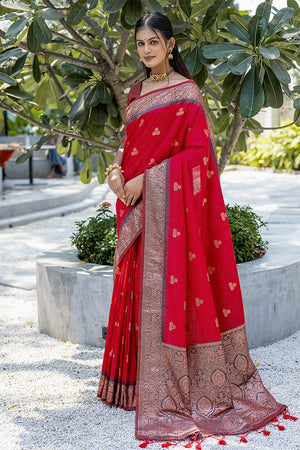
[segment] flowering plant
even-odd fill
[[[255,213],[249,205],[245,206],[236,205],[232,206],[226,204],[226,208],[232,237],[236,262],[239,263],[245,262],[260,258],[266,253],[266,249],[268,246],[268,242],[263,240],[259,230],[262,227],[266,227],[267,223],[259,216]]]
[[[117,242],[117,228],[116,215],[112,213],[109,202],[103,202],[97,210],[97,215],[94,217],[90,217],[84,220],[75,222],[76,229],[70,238],[71,244],[77,248],[77,254],[78,258],[86,262],[108,265],[113,265],[114,253]]]

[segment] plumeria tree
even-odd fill
[[[62,153],[75,154],[84,162],[81,172],[81,180],[87,184],[92,178],[91,155],[96,152],[98,156],[97,174],[100,183],[104,181],[105,168],[112,160],[114,151],[120,146],[128,88],[145,75],[137,54],[133,33],[135,23],[144,12],[158,11],[168,15],[172,22],[176,39],[179,45],[187,67],[202,91],[216,135],[225,132],[225,138],[219,160],[219,167],[222,172],[233,150],[245,148],[245,136],[252,131],[261,131],[261,126],[254,118],[263,107],[281,108],[285,96],[292,100],[295,110],[294,122],[299,122],[300,88],[293,85],[289,71],[298,68],[300,39],[299,31],[300,19],[300,8],[295,0],[288,0],[285,8],[278,10],[268,2],[261,3],[251,17],[247,11],[239,11],[230,0],[107,0],[103,1],[41,0],[1,0],[0,5],[1,20],[0,25],[1,51],[0,56],[0,110],[13,113],[41,129],[43,133],[39,142],[19,157],[17,162],[23,162],[36,150],[56,135],[63,135],[63,140],[58,150]],[[0,112],[0,129],[3,118]]]

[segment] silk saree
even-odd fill
[[[115,280],[103,366],[97,395],[108,404],[127,409],[136,409],[136,438],[148,440],[183,440],[195,434],[199,436],[244,434],[267,424],[285,410],[286,406],[278,403],[265,387],[249,354],[240,286],[227,216],[219,180],[213,133],[199,88],[192,80],[140,95],[141,83],[137,83],[130,91],[125,117],[124,151],[122,165],[126,182],[144,172],[143,196],[134,207],[127,207],[117,199],[118,244],[115,253],[114,274]]]

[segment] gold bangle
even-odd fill
[[[107,168],[105,172],[106,177],[107,179],[109,175],[112,170],[116,168],[120,170],[123,174],[124,172],[124,171],[120,165],[116,164],[113,164],[108,167]]]

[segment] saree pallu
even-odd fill
[[[161,440],[182,440],[196,433],[205,436],[220,434],[241,434],[261,427],[280,414],[287,407],[276,401],[264,386],[258,372],[249,355],[241,293],[229,226],[219,180],[213,135],[201,94],[196,84],[190,80],[175,86],[166,87],[141,96],[137,95],[126,109],[126,137],[122,165],[126,181],[144,172],[143,199],[134,207],[125,207],[118,199],[117,206],[119,241],[115,254],[115,283],[108,335],[98,395],[105,402],[129,409],[136,409],[136,435],[138,439]],[[122,299],[121,291],[127,298],[127,305]],[[133,319],[128,323],[128,308]],[[114,353],[120,367],[113,363]],[[122,402],[119,395],[122,389],[124,393]],[[135,339],[132,338],[132,326],[135,330]],[[127,360],[131,366],[131,373],[126,364]],[[123,333],[119,332],[121,320]],[[127,351],[119,350],[126,345]]]

